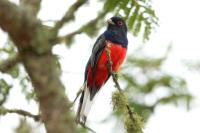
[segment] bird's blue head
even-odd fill
[[[108,24],[107,29],[104,33],[105,36],[107,37],[105,38],[115,43],[119,43],[120,44],[124,47],[127,47],[128,43],[127,36],[127,26],[124,20],[120,17],[117,17],[115,16],[109,19],[108,20]]]
[[[108,20],[108,25],[107,29],[110,30],[116,30],[122,32],[126,35],[127,33],[127,26],[124,20],[120,17],[115,16],[109,19]]]

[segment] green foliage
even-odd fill
[[[127,20],[129,30],[133,33],[134,36],[138,36],[139,33],[142,32],[144,41],[149,40],[149,37],[152,31],[158,24],[158,18],[155,13],[151,5],[151,1],[149,0],[144,0],[140,1],[134,0],[106,0],[104,4],[104,10],[110,12],[112,12],[117,15],[124,17],[125,20]]]
[[[177,103],[177,101],[180,100],[185,102],[186,104],[187,109],[190,109],[190,103],[193,98],[192,96],[186,93],[187,94],[182,93],[184,94],[172,94],[168,96],[158,99],[154,106],[156,106],[156,104],[164,104],[173,103],[173,101],[176,105]]]
[[[156,106],[163,104],[168,104],[183,105],[187,108],[189,108],[189,104],[191,103],[192,97],[187,90],[187,85],[185,79],[182,78],[165,72],[162,68],[163,63],[164,64],[167,57],[167,53],[164,57],[156,58],[152,58],[147,56],[135,54],[130,57],[128,57],[125,69],[124,68],[120,77],[124,82],[125,86],[125,90],[128,95],[128,100],[130,104],[135,110],[137,113],[143,117],[145,121],[147,121],[149,117],[153,112]],[[152,101],[147,101],[146,99],[150,96],[156,98]],[[162,95],[155,95],[158,91],[162,93]],[[138,51],[137,51],[137,53],[143,53]]]
[[[31,133],[32,132],[32,128],[30,124],[25,120],[27,119],[20,119],[20,122],[18,126],[15,130],[15,133]]]
[[[17,51],[16,48],[13,43],[9,38],[6,43],[1,47],[0,48],[0,54],[1,54],[4,55],[2,54],[6,55],[11,58],[15,56]]]
[[[10,67],[12,68],[7,71],[6,70],[6,74],[11,76],[14,79],[18,79],[20,85],[23,93],[24,93],[27,100],[36,99],[36,97],[35,93],[32,88],[30,81],[27,75],[25,73],[23,68],[22,70],[22,66],[18,65],[14,65],[16,66]],[[4,55],[2,56],[0,56],[0,67],[4,62],[5,60],[15,58],[15,57],[17,54],[17,50],[12,41],[8,38],[7,42],[0,48],[0,55]],[[8,85],[5,80],[1,79],[0,82],[0,105],[1,105],[5,102],[6,98],[7,97],[12,86]],[[3,86],[5,87],[2,87]]]
[[[14,78],[18,78],[20,70],[19,71],[19,66],[16,66],[14,67],[10,70],[7,72]]]
[[[22,93],[26,96],[25,97],[28,101],[33,100],[37,101],[37,97],[35,92],[34,89],[33,90],[31,83],[30,85],[30,80],[28,76],[24,76],[26,77],[21,78],[19,83],[20,83]]]
[[[142,116],[144,122],[146,123],[149,117],[150,117],[154,110],[154,106],[147,105],[143,103],[139,104],[141,103],[136,102],[132,102],[132,100],[129,100],[129,103],[131,107],[133,107],[135,112],[136,112],[141,116]]]
[[[17,52],[16,48],[13,43],[13,42],[8,39],[8,40],[2,48],[0,48],[0,55],[4,55],[6,58],[7,59],[11,59],[15,57]],[[5,73],[7,73],[14,78],[17,78],[19,75],[19,66],[17,65],[15,66],[8,71]],[[3,62],[4,62],[5,58],[1,57],[0,60],[0,68]]]
[[[88,133],[88,130],[82,127],[79,127],[78,129],[78,133]]]
[[[135,0],[101,0],[102,3],[103,1],[103,10],[99,12],[98,16],[97,18],[92,20],[78,29],[77,31],[73,32],[64,38],[60,39],[63,41],[69,46],[73,43],[74,39],[74,33],[79,34],[81,31],[91,37],[95,37],[102,25],[105,25],[105,20],[102,19],[108,14],[111,13],[115,15],[123,17],[127,22],[129,31],[133,33],[134,37],[139,35],[139,33],[143,34],[143,40],[145,41],[149,40],[149,37],[153,29],[157,26],[158,26],[158,19],[151,5],[151,4],[150,0],[137,1]]]
[[[5,102],[9,93],[12,86],[7,83],[4,79],[0,79],[0,106]]]
[[[88,36],[92,37],[96,36],[97,32],[100,27],[100,25],[95,21],[91,21],[90,24],[90,26],[84,26],[80,29],[83,31],[84,31],[84,34],[85,32]]]

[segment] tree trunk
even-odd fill
[[[49,46],[48,37],[50,35],[45,32],[43,27],[37,19],[26,10],[21,7],[15,5],[6,0],[0,0],[0,27],[6,32],[7,32],[17,47],[19,55],[24,66],[30,78],[35,89],[36,94],[37,94],[40,106],[42,119],[48,133],[72,133],[76,132],[76,127],[71,115],[69,105],[69,101],[65,95],[64,87],[60,80],[59,75],[57,72],[56,66],[55,59],[51,51],[51,47]]]

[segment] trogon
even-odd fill
[[[86,66],[84,80],[83,87],[83,91],[81,95],[81,96],[77,113],[76,120],[78,122],[84,123],[85,124],[87,117],[95,98],[96,98],[97,94],[101,88],[107,81],[109,79],[110,75],[107,63],[108,63],[108,56],[106,52],[106,47],[109,48],[111,61],[112,61],[112,71],[114,72],[118,72],[120,67],[122,64],[125,58],[127,50],[128,43],[127,34],[127,26],[124,20],[120,17],[115,16],[107,20],[108,21],[107,28],[105,32],[99,36],[94,45],[92,51],[92,53]]]

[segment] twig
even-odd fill
[[[55,25],[51,30],[52,30],[51,33],[50,38],[49,36],[49,41],[51,45],[55,45],[56,44],[63,41],[64,39],[62,38],[58,38],[58,33],[60,29],[64,26],[64,24],[74,19],[75,15],[75,13],[78,9],[79,8],[85,3],[86,3],[87,0],[77,0],[68,10],[62,18],[62,19],[56,22]],[[67,37],[66,39],[68,39],[72,37],[76,34],[77,34],[81,33],[77,30],[77,31],[71,33],[65,36]]]
[[[19,55],[14,56],[16,57],[3,61],[0,65],[0,72],[5,73],[15,66],[15,65],[21,61],[21,59]]]
[[[5,48],[0,48],[0,53],[1,51],[4,52],[9,53],[11,51]]]
[[[112,70],[112,64],[110,52],[109,47],[109,42],[107,42],[106,51],[107,56],[108,58],[108,62],[107,62],[109,73],[110,73],[115,84],[117,89],[121,92],[122,92],[122,90],[119,83],[118,82],[116,76]]]
[[[72,39],[75,35],[80,34],[83,32],[81,28],[79,29],[77,29],[77,30],[70,33],[64,36],[57,37],[54,42],[54,44],[65,42],[67,41],[65,40],[69,40]]]
[[[80,122],[79,124],[84,128],[88,130],[93,133],[96,133],[96,131],[95,131],[89,127],[85,125],[85,124]]]
[[[60,28],[62,28],[65,23],[70,21],[71,20],[75,19],[74,18],[75,13],[79,7],[80,7],[85,3],[86,3],[87,0],[77,0],[69,9],[62,18],[61,20],[56,23],[54,29],[53,27],[54,32],[56,32],[57,33]]]
[[[30,113],[30,112],[19,109],[7,109],[3,107],[0,107],[0,114],[4,115],[8,113],[15,113],[23,116],[32,118],[36,121],[42,120],[41,119],[40,115],[35,115]]]
[[[94,19],[90,21],[78,29],[66,35],[62,36],[56,38],[54,44],[61,43],[61,42],[65,42],[65,40],[69,40],[73,38],[75,35],[83,33],[85,29],[89,28],[90,26],[91,28],[91,25],[99,23],[97,22],[106,15],[106,12],[104,11],[102,12],[100,12],[98,16]]]
[[[72,107],[75,103],[77,99],[79,96],[83,91],[82,86],[77,93],[75,98],[71,104],[70,107]]]
[[[109,45],[109,41],[106,46],[106,53],[108,58],[108,62],[107,63],[109,72],[111,75],[116,87],[121,94],[123,95],[123,90],[121,88],[119,82],[118,84],[118,80],[116,76],[112,70],[112,63],[110,54]],[[127,103],[126,106],[129,116],[133,123],[135,122],[134,117],[134,115],[133,117],[134,113],[131,109],[130,105]]]

